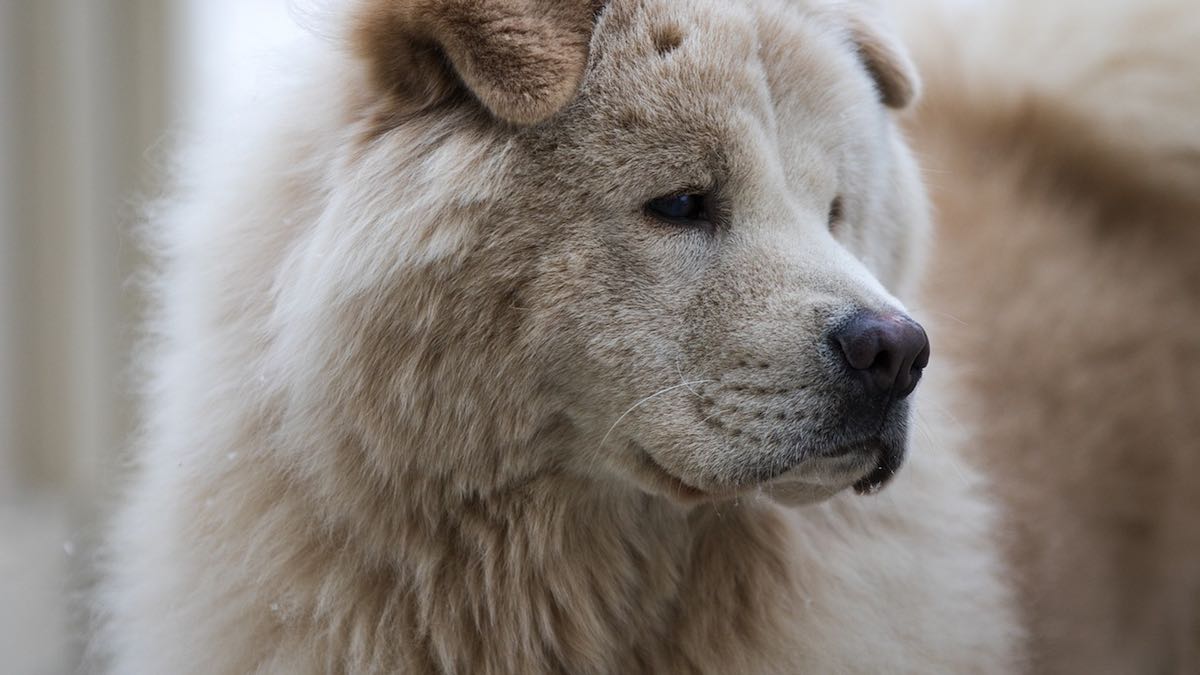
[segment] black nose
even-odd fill
[[[864,310],[834,330],[832,337],[850,368],[862,378],[870,393],[877,395],[891,394],[897,399],[907,397],[915,388],[930,357],[929,341],[923,328],[909,317],[901,314],[881,314]]]

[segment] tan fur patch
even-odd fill
[[[863,63],[875,82],[882,102],[889,107],[896,109],[908,108],[920,95],[920,78],[906,51],[879,23],[879,19],[863,8],[852,4],[836,6],[834,13],[846,27]]]
[[[653,34],[653,38],[656,50],[661,55],[665,55],[678,48],[681,44],[684,38],[684,33],[680,27],[671,23],[667,23],[657,27]]]
[[[449,95],[458,80],[496,117],[517,124],[531,124],[544,120],[569,102],[582,79],[597,3],[580,0],[372,0],[360,14],[352,41],[361,55],[369,61],[376,85],[397,94],[404,103],[422,108]]]

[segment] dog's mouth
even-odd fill
[[[864,454],[875,457],[874,467],[864,476],[853,484],[854,490],[861,495],[872,495],[877,494],[890,484],[897,474],[904,461],[906,454],[906,448],[904,443],[891,443],[881,439],[877,439],[866,445],[870,449]]]
[[[905,450],[903,445],[873,439],[868,441],[834,447],[817,452],[806,452],[800,461],[790,465],[774,465],[753,470],[754,477],[746,480],[720,481],[713,485],[688,479],[665,466],[648,450],[635,444],[634,449],[640,459],[638,469],[639,476],[653,491],[686,503],[721,501],[734,498],[747,492],[762,490],[768,495],[781,497],[781,501],[796,505],[824,501],[852,487],[858,495],[877,495],[893,480],[904,460]]]
[[[895,476],[903,459],[903,454],[897,459],[890,459],[890,455],[884,454],[874,470],[852,486],[859,495],[874,495],[882,491],[892,480]]]
[[[795,505],[819,502],[852,487],[858,495],[876,495],[894,479],[905,457],[905,444],[892,444],[875,438],[865,441],[833,448],[810,456],[791,470],[770,482],[768,490],[786,504]]]

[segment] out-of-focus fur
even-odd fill
[[[941,229],[930,284],[931,304],[947,314],[947,344],[963,364],[979,429],[975,447],[1009,507],[1010,556],[1021,575],[1024,615],[1031,631],[1035,670],[1048,673],[1200,673],[1200,269],[1200,6],[1190,0],[963,3],[897,3],[927,82],[927,96],[911,129],[926,169]]]
[[[257,97],[261,114],[186,158],[185,181],[155,223],[164,265],[141,467],[112,537],[102,642],[118,673],[1009,673],[1020,660],[1020,636],[999,561],[985,485],[958,455],[959,439],[940,414],[949,386],[935,376],[922,385],[910,460],[886,491],[873,499],[844,493],[849,475],[816,472],[770,480],[796,438],[839,437],[835,391],[819,377],[831,319],[857,306],[897,309],[921,271],[927,216],[916,173],[888,110],[909,104],[917,85],[898,49],[865,18],[847,21],[843,5],[775,0],[613,0],[600,12],[591,41],[581,38],[590,16],[538,0],[353,1],[349,45],[310,44],[312,59],[291,61],[298,83]],[[679,189],[719,190],[730,211],[713,231],[665,225],[644,215],[645,200]],[[781,504],[798,496],[816,503],[800,510]]]

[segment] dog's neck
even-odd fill
[[[538,673],[543,672],[761,672],[751,664],[730,661],[731,654],[771,654],[794,642],[785,618],[797,607],[791,531],[779,507],[755,500],[685,507],[617,480],[582,476],[557,467],[555,459],[573,455],[562,449],[579,440],[552,425],[534,436],[536,443],[468,452],[437,452],[438,443],[418,448],[377,447],[352,437],[325,443],[320,462],[300,466],[307,478],[295,493],[306,504],[299,514],[310,532],[314,518],[325,524],[306,569],[317,569],[318,579],[280,580],[280,584],[310,588],[297,611],[312,615],[314,606],[349,607],[352,615],[320,617],[321,627],[389,635],[376,643],[404,656],[404,672]],[[320,596],[335,586],[355,596],[356,602],[323,603]],[[712,663],[698,668],[689,661],[705,654]],[[460,481],[485,479],[490,484],[473,486]],[[340,428],[331,422],[316,428]]]
[[[405,648],[422,651],[426,664],[440,672],[675,672],[685,667],[681,654],[711,653],[716,664],[736,642],[739,654],[769,651],[774,632],[761,627],[781,624],[776,615],[792,607],[786,528],[776,507],[761,503],[710,505],[687,509],[632,489],[615,489],[555,476],[532,480],[511,490],[487,495],[444,496],[436,507],[421,506],[369,522],[397,529],[384,533],[365,530],[352,540],[386,545],[391,559],[382,578],[389,587],[369,589],[368,594],[391,594],[411,619],[415,634],[404,636]],[[753,633],[730,634],[737,625],[760,627]],[[383,619],[364,615],[366,623]]]

